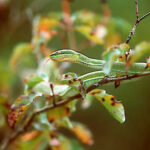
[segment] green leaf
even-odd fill
[[[61,120],[57,121],[57,126],[60,127],[64,127],[68,129],[74,133],[79,140],[83,143],[88,145],[92,145],[93,144],[93,140],[92,135],[89,129],[84,125],[80,123],[76,122],[70,121],[68,117],[65,117]]]
[[[43,78],[40,76],[36,74],[33,75],[25,79],[26,83],[26,91],[30,91],[34,86],[43,81]]]
[[[50,83],[44,81],[42,82],[41,82],[38,84],[34,86],[32,91],[36,93],[40,93],[42,95],[43,94],[47,94],[52,95],[52,92],[50,88]]]
[[[92,95],[102,103],[106,109],[110,112],[113,117],[121,123],[123,123],[125,120],[125,113],[124,108],[122,104],[120,102],[116,101],[115,97],[111,95],[109,95],[103,90],[97,89],[95,89],[88,93],[88,94]]]
[[[115,34],[117,31],[117,33],[121,33],[121,37],[124,36],[126,37],[127,36],[129,31],[130,31],[131,27],[132,27],[130,23],[125,20],[121,18],[113,18],[115,17],[111,18],[110,19],[108,24],[107,27],[110,33],[111,32]]]
[[[102,35],[98,36],[100,35],[96,32],[93,32],[93,28],[92,28],[89,26],[78,26],[80,27],[76,27],[75,29],[89,40],[97,44],[101,44],[100,45],[104,43],[104,41],[102,37],[104,37]],[[102,30],[104,30],[103,28]]]
[[[71,142],[72,146],[72,150],[84,150],[83,146],[76,140],[72,139]]]
[[[105,36],[105,40],[104,44],[105,48],[107,48],[111,46],[116,44],[117,43],[122,43],[122,39],[120,34],[118,33],[109,33],[108,31],[106,38]]]
[[[73,89],[77,91],[79,91],[79,87],[81,84],[79,80],[78,81],[78,77],[77,74],[70,72],[68,73],[66,73],[62,75],[62,76],[58,78],[56,82],[60,84],[63,84],[64,86],[64,84],[69,86],[70,88],[70,89],[74,90]]]
[[[29,43],[22,43],[20,44],[15,47],[12,55],[10,61],[11,68],[12,68],[13,70],[16,65],[17,64],[23,59],[24,59],[24,57],[32,51],[32,45]]]
[[[118,45],[108,48],[103,54],[104,59],[106,62],[104,66],[104,70],[107,75],[109,75],[110,72],[114,62],[119,59],[120,56],[123,57],[125,56],[125,51],[126,53],[129,49],[129,46],[127,44],[123,43],[123,44]]]
[[[73,23],[74,26],[87,25],[92,27],[100,23],[100,16],[95,13],[91,12],[92,11],[83,10],[81,11],[79,11],[75,13],[72,15]]]
[[[105,38],[105,42],[104,44],[106,48],[116,44],[117,43],[122,43],[123,39],[124,41],[125,39],[128,35],[129,32],[131,28],[131,25],[126,21],[120,18],[115,18],[111,17],[109,20],[107,25],[106,26],[108,32],[106,37]]]
[[[26,149],[33,150],[45,150],[49,144],[49,140],[47,135],[48,133],[47,134],[44,132],[40,132],[36,130],[32,130],[34,131],[27,132],[17,140],[16,140],[14,144],[12,144],[12,149],[10,145],[10,149],[21,150],[28,150]]]
[[[58,121],[64,118],[65,117],[70,115],[70,107],[68,105],[64,105],[66,106],[59,107],[51,110],[47,112],[47,116],[48,120],[52,123],[56,121]]]
[[[104,57],[105,62],[106,60],[106,64],[104,66],[104,71],[108,76],[111,70],[111,66],[112,68],[113,64],[116,60],[121,54],[119,50],[118,49],[114,49],[105,56]]]
[[[57,95],[63,96],[70,88],[68,85],[57,85],[57,83],[54,87],[54,93]]]
[[[63,117],[62,119],[57,121],[56,123],[58,127],[63,127],[68,129],[72,129],[73,125],[72,127],[72,122],[70,120],[68,116]]]
[[[92,145],[93,144],[93,140],[92,135],[88,128],[84,125],[80,123],[76,122],[72,122],[72,126],[73,126],[71,129],[74,134],[78,137],[81,142],[88,145]]]
[[[48,133],[48,131],[52,130],[52,126],[50,122],[48,121],[47,114],[46,113],[42,113],[38,115],[37,118],[38,122],[35,122],[34,125],[35,129],[40,131],[44,131],[45,129]]]
[[[35,46],[35,49],[37,52],[40,51],[40,44],[43,43],[44,43],[50,40],[57,34],[56,30],[59,26],[59,22],[58,18],[55,18],[57,17],[50,15],[46,15],[48,16],[36,16],[33,21],[33,37],[32,41]],[[54,16],[54,13],[53,14]]]
[[[16,124],[24,114],[31,106],[35,100],[40,96],[38,95],[33,94],[31,95],[24,95],[17,98],[15,102],[11,107],[11,109],[9,113],[8,118],[9,125],[13,128],[14,128]]]
[[[38,69],[38,75],[39,73],[42,77],[46,77],[48,81],[52,82],[56,81],[57,76],[58,78],[59,73],[59,69],[57,67],[56,63],[54,61],[50,60],[47,59],[49,58],[42,60]]]
[[[42,81],[44,82],[41,82],[34,87],[33,90],[34,92],[42,94],[48,94],[52,96],[53,95],[52,91],[50,87],[50,83],[48,82]],[[54,94],[56,95],[63,96],[70,88],[68,85],[64,85],[57,84],[53,85]]]
[[[72,150],[72,146],[70,140],[66,137],[62,135],[59,135],[58,137],[54,139],[55,138],[51,139],[51,146],[52,150]],[[57,143],[56,141],[57,139]]]
[[[60,135],[56,137],[53,137],[51,140],[51,146],[52,150],[84,150],[84,149],[79,142],[73,139],[65,137],[66,136]]]
[[[135,49],[135,50],[130,51],[128,58],[127,65],[128,68],[135,62],[147,54],[150,54],[150,43],[148,42],[142,42],[136,46]]]

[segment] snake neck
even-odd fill
[[[100,60],[89,58],[81,54],[78,54],[79,57],[77,58],[79,58],[77,62],[80,64],[82,64],[86,66],[88,66],[94,68],[101,69],[105,63],[105,61],[101,60]]]

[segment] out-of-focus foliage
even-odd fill
[[[83,37],[79,44],[83,44],[86,49],[90,46],[84,41],[89,41],[91,47],[94,46],[101,46],[106,49],[103,54],[103,58],[106,62],[103,69],[107,76],[112,75],[112,77],[122,76],[122,73],[117,73],[113,71],[113,66],[115,62],[126,62],[126,73],[131,66],[145,54],[149,53],[150,42],[143,42],[137,45],[135,49],[131,50],[129,45],[122,42],[122,37],[126,36],[131,26],[128,22],[122,19],[110,16],[105,24],[104,21],[106,16],[87,10],[80,10],[73,13],[69,16],[72,24],[69,30],[64,20],[65,16],[65,12],[51,12],[45,15],[41,14],[33,17],[32,24],[32,37],[29,42],[23,43],[25,42],[20,43],[15,46],[10,58],[10,65],[6,66],[5,62],[0,63],[0,67],[3,71],[0,70],[0,124],[1,140],[2,138],[0,145],[5,146],[8,137],[6,131],[14,133],[22,129],[30,117],[35,113],[35,116],[31,123],[25,128],[25,132],[23,132],[9,143],[8,148],[12,150],[31,150],[38,149],[43,150],[51,148],[53,150],[82,150],[86,149],[84,145],[92,145],[94,141],[92,134],[88,128],[84,124],[70,120],[70,118],[73,113],[77,111],[78,103],[82,102],[81,106],[84,108],[90,108],[95,97],[102,104],[115,119],[121,123],[125,122],[125,111],[121,102],[116,100],[114,96],[108,94],[100,86],[100,89],[95,89],[87,93],[85,92],[89,87],[85,87],[84,81],[78,80],[78,76],[74,73],[67,74],[65,73],[69,66],[68,64],[61,65],[49,59],[49,55],[56,49],[57,45],[53,46],[53,41],[57,40],[61,41],[61,44],[67,46],[72,44],[69,41],[70,37],[68,33]],[[88,85],[93,85],[93,82],[98,80],[91,76],[89,79],[85,80]],[[64,128],[73,134],[73,137],[68,136],[60,130],[58,130]],[[59,104],[65,100],[69,102],[64,104],[56,107],[54,103]],[[40,110],[51,106],[51,108],[36,114]],[[70,77],[64,80],[63,81],[65,75]],[[147,67],[149,67],[149,58],[147,62]],[[101,119],[97,116],[94,116],[98,119]],[[101,80],[106,77],[102,76]],[[5,2],[10,3],[10,0]]]
[[[88,11],[80,11],[80,12],[73,14],[73,21],[75,24],[75,30],[76,30],[82,34],[89,40],[97,44],[103,44],[107,47],[112,45],[113,44],[119,43],[123,40],[121,38],[124,33],[125,35],[130,28],[131,27],[129,23],[125,21],[120,18],[112,18],[108,21],[106,25],[103,24],[103,17],[96,14],[92,12]]]
[[[142,57],[147,55],[148,53],[149,55],[150,47],[150,43],[148,42],[143,42],[139,44],[135,47],[135,50],[131,50],[129,53],[129,54],[128,58],[129,57],[127,62],[127,66],[129,69],[131,65]]]

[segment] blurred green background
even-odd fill
[[[109,93],[115,95],[117,99],[122,101],[124,105],[126,112],[126,121],[124,124],[120,124],[110,116],[110,115],[101,104],[95,100],[92,105],[89,109],[85,110],[79,108],[78,110],[72,117],[73,120],[76,120],[86,124],[92,132],[95,142],[93,146],[86,148],[89,150],[131,150],[145,150],[143,149],[150,150],[150,141],[149,143],[150,135],[150,91],[149,93],[150,85],[150,77],[144,77],[144,78],[128,82],[123,82],[119,88],[115,89],[113,85],[108,85],[103,87]],[[34,16],[41,13],[45,14],[51,11],[61,11],[61,0],[37,0],[33,2],[32,0],[12,0],[8,3],[3,0],[0,3],[0,73],[3,73],[3,69],[7,70],[8,63],[14,47],[17,44],[21,42],[30,42],[32,34],[32,16]],[[135,20],[135,5],[134,0],[108,0],[109,5],[112,12],[112,17],[120,17],[126,20],[132,24],[134,24]],[[150,41],[150,17],[141,22],[137,29],[136,33],[130,43],[132,48],[138,43],[142,41]],[[100,0],[74,0],[71,6],[72,12],[83,9],[91,10],[97,13],[101,13]],[[91,57],[100,59],[102,50],[100,46],[94,46],[96,47],[89,48],[81,52]],[[142,15],[150,10],[150,0],[139,0],[140,11],[140,15]],[[74,64],[66,71],[72,71],[81,74],[88,72],[93,70]],[[20,87],[13,90],[15,96],[17,96],[23,91]],[[57,41],[53,40],[53,48],[56,44],[58,46],[54,48],[61,49],[61,45]],[[30,7],[33,10],[33,14],[31,14],[30,8],[25,15],[23,11]],[[123,36],[124,40],[127,38]],[[11,82],[17,82],[16,80]]]

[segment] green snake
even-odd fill
[[[67,62],[78,63],[88,67],[93,68],[100,70],[102,70],[106,62],[103,60],[93,59],[86,56],[82,54],[75,51],[68,49],[64,49],[66,50],[59,50],[55,52],[53,52],[50,56],[51,59],[56,61],[63,62]],[[147,64],[145,63],[135,63],[129,68],[128,73],[129,74],[136,74],[145,72],[149,72],[150,70],[150,68],[148,68],[146,69]],[[120,73],[121,74],[125,74],[126,72],[125,68],[126,64],[125,62],[119,62],[115,61],[112,67],[112,72]]]

